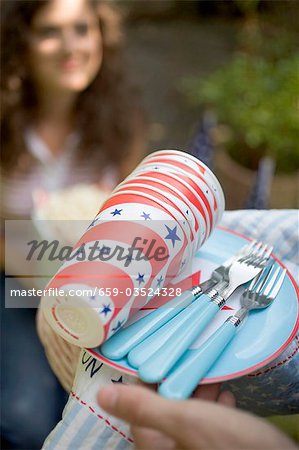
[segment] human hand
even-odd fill
[[[153,448],[157,450],[171,450],[175,448],[175,441],[164,433],[155,429],[145,428],[147,427],[132,426],[131,429],[134,439],[137,448],[144,449],[149,449]],[[220,383],[216,384],[212,384],[199,386],[194,393],[192,397],[204,400],[217,402],[231,407],[235,406],[235,399],[233,394],[227,391],[223,392],[220,392]],[[154,386],[144,385],[145,386],[154,390]]]
[[[131,386],[109,385],[101,390],[98,395],[98,401],[101,407],[111,414],[122,419],[130,424],[136,448],[142,450],[162,450],[239,449],[253,450],[268,449],[297,449],[296,445],[283,434],[262,419],[252,415],[226,406],[233,403],[231,395],[227,393],[217,394],[218,387],[202,387],[195,393],[195,398],[185,401],[177,401],[165,399],[150,390],[140,386]],[[216,403],[211,401],[216,399]]]

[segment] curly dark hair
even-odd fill
[[[91,158],[102,167],[110,163],[119,165],[129,157],[137,135],[141,135],[144,130],[144,116],[140,103],[140,97],[139,92],[129,79],[123,55],[123,44],[120,15],[116,9],[104,1],[88,0],[98,14],[103,43],[103,59],[101,68],[98,74],[91,84],[79,95],[75,107],[75,125],[81,136],[81,144],[77,159]],[[51,0],[28,0],[24,1],[12,0],[1,1],[1,65],[2,69],[1,84],[1,92],[2,166],[5,171],[14,167],[25,149],[24,130],[29,125],[37,103],[33,83],[27,70],[27,63],[26,56],[28,35],[33,18],[37,11]]]

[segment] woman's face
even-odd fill
[[[31,75],[37,88],[43,95],[67,92],[80,92],[88,87],[100,69],[102,58],[102,39],[98,20],[94,11],[87,0],[51,0],[49,4],[39,10],[33,19],[31,36],[29,42],[29,59]]]

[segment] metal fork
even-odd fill
[[[241,260],[245,257],[248,257],[249,255],[254,256],[256,255],[258,250],[257,241],[253,240],[248,244],[243,246],[239,251],[229,258],[221,265],[216,268],[212,273],[209,279],[203,282],[199,285],[192,288],[192,293],[196,299],[200,294],[205,293],[210,290],[218,284],[224,281],[228,284],[229,281],[228,276],[228,272],[233,262],[237,260]]]
[[[258,248],[255,240],[244,246],[235,254],[214,270],[209,279],[176,297],[171,300],[156,310],[143,317],[129,326],[122,329],[108,340],[101,346],[101,352],[105,357],[116,360],[123,358],[134,348],[188,306],[202,294],[214,287],[221,287],[223,280],[228,285],[228,271],[232,263],[236,260],[250,255],[254,257]],[[138,351],[131,354],[130,364],[137,368],[149,355]],[[161,347],[161,339],[157,343],[157,348]],[[153,344],[151,348],[154,353],[155,350]]]
[[[266,269],[255,278],[244,292],[241,298],[241,308],[237,311],[235,315],[229,317],[207,340],[202,346],[197,349],[188,350],[181,360],[167,378],[165,382],[160,385],[159,389],[159,393],[165,397],[173,399],[185,399],[189,397],[202,379],[213,365],[236,334],[238,328],[250,310],[255,309],[262,309],[268,307],[276,297],[283,283],[287,271],[276,264],[273,264],[270,270]]]
[[[142,380],[149,383],[156,383],[161,381],[167,374],[176,362],[203,331],[216,314],[225,304],[227,300],[237,287],[249,281],[253,278],[267,265],[272,249],[265,245],[257,242],[258,248],[256,255],[250,255],[234,262],[231,266],[228,273],[229,283],[221,292],[213,288],[208,294],[204,294],[172,319],[157,332],[163,340],[163,344],[154,354],[150,346],[146,347],[146,341],[140,344],[143,350],[151,354],[139,368],[139,375]],[[163,339],[163,331],[165,332],[167,339]],[[129,361],[131,361],[131,351],[128,356]],[[202,303],[203,298],[209,301]],[[147,339],[153,339],[153,335]]]

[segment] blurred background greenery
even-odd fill
[[[228,157],[233,160],[234,169],[241,166],[240,175],[247,180],[242,199],[234,199],[216,162],[215,170],[226,190],[230,209],[242,207],[255,175],[250,173],[256,170],[261,159],[266,156],[272,158],[275,169],[275,183],[282,173],[282,184],[287,188],[284,197],[280,201],[281,184],[274,188],[274,199],[269,207],[298,207],[299,133],[299,70],[298,33],[299,4],[295,1],[234,0],[226,1],[119,1],[120,4],[129,17],[128,38],[129,57],[135,70],[134,76],[141,85],[150,122],[150,149],[169,148],[187,149],[194,134],[205,113],[212,111],[218,125],[214,144],[226,152],[226,162],[220,161],[221,166],[226,164]],[[231,183],[235,191],[235,179]]]

